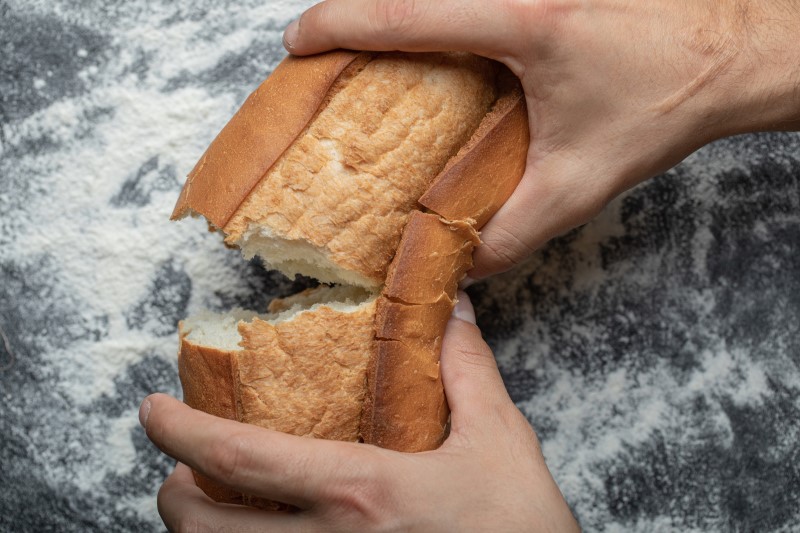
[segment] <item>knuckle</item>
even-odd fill
[[[172,528],[169,523],[168,514],[166,510],[170,505],[171,498],[168,491],[164,491],[162,486],[158,493],[157,498],[157,509],[160,516],[162,520],[170,531]]]
[[[535,27],[548,17],[562,10],[557,1],[553,0],[504,0],[503,5],[505,9],[514,19],[525,23],[529,29]]]
[[[507,19],[511,22],[508,29],[517,37],[524,40],[530,40],[532,32],[541,32],[544,26],[547,26],[555,8],[555,2],[546,0],[504,0],[500,6],[507,15]]]
[[[378,0],[372,4],[373,8],[372,18],[373,26],[378,33],[383,34],[403,34],[412,30],[422,21],[423,15],[423,11],[421,4],[418,0]]]
[[[169,483],[165,482],[159,489],[157,496],[157,507],[161,513],[164,508],[169,505],[172,500],[172,489]]]
[[[496,364],[492,350],[483,339],[480,330],[477,325],[471,324],[459,324],[458,326],[462,331],[458,334],[446,334],[443,343],[442,351],[443,357],[453,357],[460,363],[464,363],[469,367],[484,369],[489,368],[495,368]]]
[[[480,372],[488,370],[493,370],[496,366],[495,360],[493,355],[487,346],[465,346],[461,345],[458,349],[455,354],[459,361],[467,368],[472,368]]]
[[[534,10],[535,11],[546,2],[539,0],[504,0],[502,3],[502,8],[514,18],[524,17],[526,20]]]
[[[205,520],[201,515],[176,508],[173,504],[173,508],[170,513],[165,512],[166,507],[170,505],[172,495],[169,489],[165,489],[163,485],[157,496],[157,507],[160,515],[168,531],[176,533],[203,533],[212,531],[213,529]]]
[[[299,18],[299,28],[303,35],[313,34],[317,32],[327,24],[333,23],[333,16],[330,9],[330,5],[326,2],[316,4],[302,12]]]
[[[188,517],[182,517],[177,521],[173,524],[168,525],[168,530],[172,533],[196,533],[200,531],[198,522],[196,518],[190,516]]]
[[[250,470],[253,460],[253,449],[249,440],[243,435],[235,433],[214,441],[208,449],[204,466],[209,476],[224,484],[234,484],[239,480]]]

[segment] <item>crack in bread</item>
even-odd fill
[[[436,449],[444,439],[448,410],[439,369],[439,357],[443,335],[455,302],[458,283],[472,266],[472,250],[481,241],[471,221],[449,221],[433,214],[414,211],[410,216],[387,276],[386,283],[377,304],[375,322],[377,351],[368,368],[367,379],[367,395],[361,421],[361,433],[364,441],[391,449],[414,452]],[[399,401],[409,394],[414,400]]]
[[[239,309],[223,314],[206,312],[180,322],[181,345],[178,361],[185,402],[191,406],[217,416],[297,435],[355,442],[360,439],[359,425],[365,393],[366,369],[375,349],[373,328],[377,295],[354,287],[331,287],[322,286],[270,303],[270,313],[262,314]],[[213,499],[233,503],[244,503],[269,509],[282,508],[276,503],[231,491],[195,472],[196,483]],[[309,336],[309,331],[325,331],[324,337]]]

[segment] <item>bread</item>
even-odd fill
[[[193,407],[215,415],[301,436],[353,441],[359,440],[359,424],[365,392],[366,371],[374,341],[373,326],[376,302],[376,296],[358,289],[321,287],[298,296],[272,302],[271,314],[264,315],[238,310],[223,314],[204,313],[180,323],[181,344],[179,367],[185,402]],[[243,503],[243,495],[230,492],[200,477],[197,483],[216,500]],[[315,331],[325,333],[318,335],[308,334]]]
[[[512,193],[523,172],[529,139],[525,103],[516,79],[498,64],[467,54],[412,54],[339,51],[305,58],[288,57],[253,94],[219,134],[190,174],[172,217],[200,214],[225,235],[226,245],[241,247],[246,258],[258,254],[268,266],[290,275],[301,273],[342,287],[318,289],[272,303],[267,317],[239,311],[223,315],[202,315],[181,323],[180,375],[186,404],[213,414],[303,436],[365,442],[405,452],[430,451],[442,443],[449,414],[438,367],[442,336],[455,301],[457,284],[471,266],[471,253],[479,241],[477,231]],[[198,484],[218,501],[268,505],[231,492],[198,476]]]

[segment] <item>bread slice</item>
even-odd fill
[[[221,315],[203,315],[182,322],[179,365],[186,404],[216,415],[304,436],[364,442],[409,453],[433,449],[442,443],[449,413],[439,372],[439,354],[445,327],[455,302],[457,283],[471,266],[472,249],[480,242],[477,231],[510,195],[523,173],[529,138],[525,102],[517,79],[497,64],[466,54],[381,54],[341,51],[304,58],[287,58],[253,94],[208,149],[189,176],[172,217],[201,214],[247,257],[259,255],[269,267],[346,285],[338,288],[321,288],[271,303],[268,316],[239,311]],[[197,476],[198,484],[216,500],[264,505]]]

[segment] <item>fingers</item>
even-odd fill
[[[601,172],[595,169],[586,171],[583,165],[567,159],[550,156],[534,162],[529,159],[526,172],[517,188],[509,199],[481,230],[481,243],[476,249],[473,256],[474,266],[468,275],[471,280],[478,280],[510,269],[523,261],[549,240],[587,222],[599,212],[613,195],[613,191],[606,190],[599,180],[592,178]]]
[[[290,53],[304,55],[340,48],[360,50],[444,51],[449,50],[468,51],[497,59],[510,53],[512,37],[518,22],[512,15],[495,4],[481,0],[442,1],[435,0],[327,0],[312,7],[288,27],[284,35],[284,44]]]
[[[294,516],[281,513],[273,513],[243,506],[222,504],[214,502],[196,485],[190,468],[179,462],[174,471],[163,484],[158,495],[158,511],[168,531],[217,531],[226,530],[246,533],[264,531],[265,529],[287,531],[302,529],[307,518],[299,514]]]
[[[490,348],[483,340],[480,331],[476,325],[474,311],[466,293],[459,291],[457,304],[444,336],[441,355],[441,372],[446,395],[452,413],[451,418],[452,432],[456,432],[474,424],[471,420],[491,420],[495,415],[497,409],[506,406],[514,407],[508,395]]]
[[[356,483],[364,468],[372,463],[365,457],[369,452],[367,448],[361,449],[354,444],[298,437],[212,416],[190,408],[181,402],[164,394],[154,394],[145,399],[140,410],[140,418],[148,436],[162,451],[218,482],[234,490],[306,508],[317,502],[329,499],[331,488]]]

